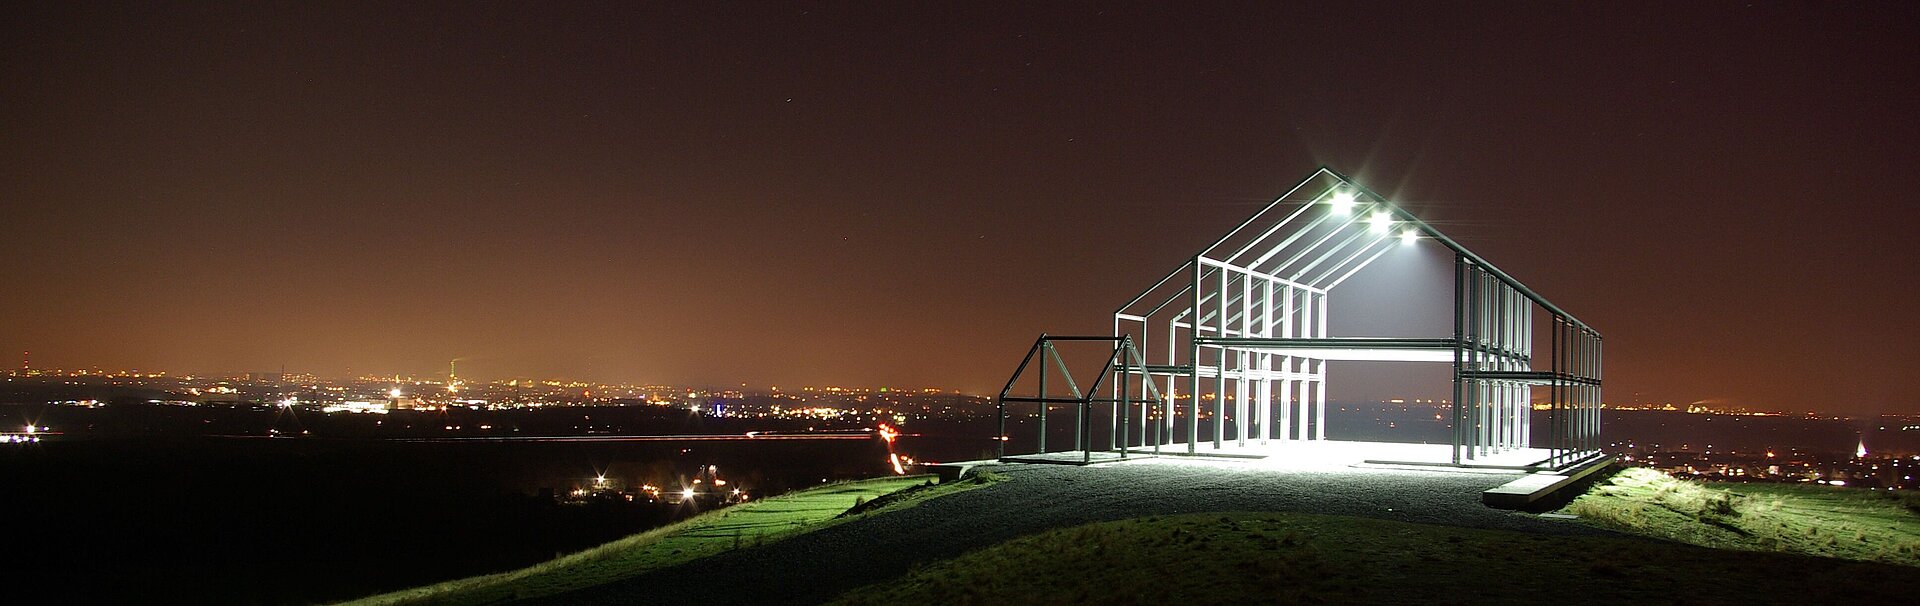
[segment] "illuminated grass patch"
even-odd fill
[[[1823,597],[1894,604],[1910,584],[1920,583],[1920,570],[1898,566],[1767,553],[1715,550],[1634,538],[1551,535],[1418,524],[1365,518],[1279,513],[1218,513],[1143,518],[1054,530],[1020,538],[917,569],[897,579],[864,587],[840,596],[835,603],[856,605],[943,604],[1139,604],[1176,602],[1386,604],[1466,602],[1584,604],[1673,603],[1677,596],[1704,603],[1777,603],[1783,595],[1805,595],[1808,579],[1818,579]]]
[[[1899,494],[1837,487],[1776,484],[1703,483],[1681,480],[1647,468],[1627,468],[1568,504],[1563,510],[1602,526],[1671,540],[1717,548],[1783,552],[1835,558],[1920,566],[1920,513],[1906,506]]]
[[[526,568],[382,594],[347,603],[356,606],[490,604],[560,593],[607,583],[737,549],[754,547],[868,516],[990,483],[997,477],[933,485],[932,476],[902,476],[833,484],[728,507]],[[862,507],[857,515],[841,516],[852,508],[898,493],[882,507]]]

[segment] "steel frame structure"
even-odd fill
[[[1480,466],[1479,458],[1534,446],[1540,432],[1549,456],[1522,468],[1559,470],[1600,454],[1601,337],[1598,332],[1412,214],[1343,175],[1324,166],[1114,312],[1112,337],[1040,337],[1000,394],[1001,456],[1005,459],[1007,403],[1077,404],[1076,448],[1083,463],[1092,460],[1087,417],[1091,404],[1113,405],[1109,449],[1123,458],[1135,450],[1197,455],[1202,438],[1202,416],[1209,418],[1211,450],[1218,452],[1230,437],[1236,447],[1256,440],[1326,440],[1327,364],[1335,360],[1452,362],[1452,466]],[[1328,333],[1329,293],[1392,249],[1396,242],[1435,241],[1454,254],[1453,335],[1439,338],[1336,337]],[[1052,344],[1069,340],[1106,340],[1115,346],[1095,385],[1113,373],[1109,397],[1096,397],[1072,384]],[[1041,378],[1037,395],[1016,395],[1013,389],[1039,358]],[[1048,367],[1057,367],[1072,388],[1067,396],[1048,395]],[[1537,355],[1536,312],[1546,315],[1545,356]],[[1536,433],[1530,410],[1545,407],[1548,427]],[[1039,453],[1046,454],[1045,414],[1041,414]],[[1545,402],[1534,404],[1535,386],[1545,386]],[[1184,442],[1184,453],[1168,448]],[[1534,369],[1544,356],[1545,370]]]
[[[1108,452],[1115,452],[1123,459],[1131,454],[1129,440],[1122,437],[1122,430],[1131,426],[1131,416],[1136,405],[1143,421],[1151,414],[1154,405],[1165,401],[1154,383],[1140,370],[1147,365],[1129,336],[1051,336],[1043,334],[1036,341],[996,399],[999,409],[999,458],[1006,459],[1006,407],[1008,403],[1036,405],[1038,424],[1038,454],[1047,454],[1047,420],[1049,408],[1055,405],[1075,405],[1074,452],[1079,452],[1081,465],[1093,459],[1091,414],[1094,404],[1109,404]],[[1060,342],[1106,343],[1111,348],[1087,389],[1081,389],[1058,352]],[[1031,396],[1014,394],[1015,386],[1030,368],[1037,375],[1037,387]],[[1111,397],[1100,397],[1101,384],[1115,377],[1110,387]],[[1067,395],[1055,395],[1064,383]],[[1069,459],[1052,462],[1076,462]]]

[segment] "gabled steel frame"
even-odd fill
[[[1235,443],[1326,439],[1327,364],[1336,359],[1452,362],[1452,465],[1475,466],[1480,458],[1535,445],[1530,410],[1541,406],[1547,410],[1546,459],[1522,467],[1560,469],[1600,453],[1601,337],[1598,332],[1412,214],[1343,175],[1324,166],[1120,308],[1114,313],[1115,360],[1134,360],[1134,364],[1108,364],[1117,374],[1138,374],[1144,386],[1165,382],[1153,395],[1158,414],[1142,414],[1135,429],[1120,403],[1142,403],[1119,392],[1129,381],[1113,382],[1114,397],[1098,400],[1078,391],[1069,399],[1040,398],[1038,403],[1080,403],[1082,425],[1088,403],[1112,401],[1116,407],[1114,445],[1123,452],[1134,444],[1156,451],[1184,442],[1187,454],[1199,452],[1202,416],[1210,419],[1211,450],[1218,453],[1230,435]],[[1389,251],[1398,240],[1438,242],[1454,255],[1453,335],[1440,338],[1335,338],[1328,333],[1329,293]],[[1050,341],[1091,337],[1041,337],[1008,386],[1009,390],[1036,355],[1051,351]],[[1005,403],[1029,401],[1002,391],[1002,450],[1005,454]],[[1545,340],[1547,370],[1536,370],[1535,342]],[[1536,336],[1535,313],[1548,315],[1546,339]],[[1534,386],[1545,386],[1545,402],[1534,403]],[[1343,213],[1329,210],[1348,201],[1354,210]],[[1092,456],[1083,439],[1074,446]],[[1185,399],[1185,411],[1175,411],[1177,401]]]
[[[1006,459],[1008,404],[1033,404],[1037,406],[1038,454],[1047,454],[1047,412],[1053,405],[1071,405],[1075,407],[1074,451],[1080,454],[1079,464],[1092,463],[1092,405],[1105,403],[1110,406],[1107,451],[1117,452],[1120,459],[1135,455],[1124,430],[1130,427],[1136,405],[1142,424],[1164,401],[1152,380],[1141,380],[1139,392],[1132,389],[1132,379],[1146,363],[1129,336],[1052,336],[1043,334],[1036,341],[997,397],[999,437],[998,458]],[[1112,349],[1086,390],[1081,389],[1055,347],[1058,342],[1107,342]],[[1015,387],[1030,369],[1037,375],[1037,387],[1032,396],[1014,394]],[[1101,387],[1110,376],[1119,378],[1110,385],[1112,397],[1099,397]],[[1157,455],[1163,436],[1154,436],[1151,451]],[[1055,396],[1062,381],[1068,395]]]

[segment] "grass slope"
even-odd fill
[[[1824,600],[1903,603],[1911,586],[1920,586],[1920,570],[1898,566],[1767,553],[1723,551],[1631,538],[1559,536],[1417,524],[1365,518],[1277,513],[1219,513],[1147,518],[1094,524],[1031,535],[919,569],[899,579],[854,590],[836,600],[844,604],[896,604],[1114,603],[1118,604],[1323,602],[1376,604],[1493,602],[1575,604],[1665,603],[1779,603],[1817,595]]]
[[[1680,480],[1649,468],[1627,468],[1572,501],[1562,510],[1609,528],[1692,544],[1718,548],[1793,553],[1817,556],[1920,566],[1920,515],[1893,493],[1810,485],[1702,483]]]
[[[356,606],[486,604],[554,594],[610,582],[740,548],[760,545],[987,483],[998,478],[932,485],[930,476],[904,476],[833,484],[728,507],[526,568],[382,594],[347,603]],[[862,506],[890,494],[893,505],[877,508]],[[842,516],[858,506],[861,515]]]

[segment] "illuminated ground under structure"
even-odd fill
[[[1566,469],[1600,455],[1601,337],[1598,332],[1406,210],[1331,169],[1323,167],[1116,311],[1111,336],[1040,336],[998,396],[1002,460],[1088,463],[1151,454],[1302,457],[1318,443],[1344,457],[1365,447],[1326,443],[1327,367],[1334,360],[1452,364],[1451,448],[1408,449],[1382,446],[1368,462],[1542,470]],[[1329,293],[1398,246],[1442,246],[1453,255],[1452,300],[1431,302],[1452,307],[1453,334],[1441,337],[1339,337],[1328,333]],[[1034,450],[1009,455],[1008,405],[1022,412],[1072,407],[1072,449],[1049,450],[1045,414],[1039,415]],[[1070,370],[1071,350],[1099,365],[1082,367],[1079,382]],[[1532,427],[1530,409],[1543,409],[1547,427]]]

